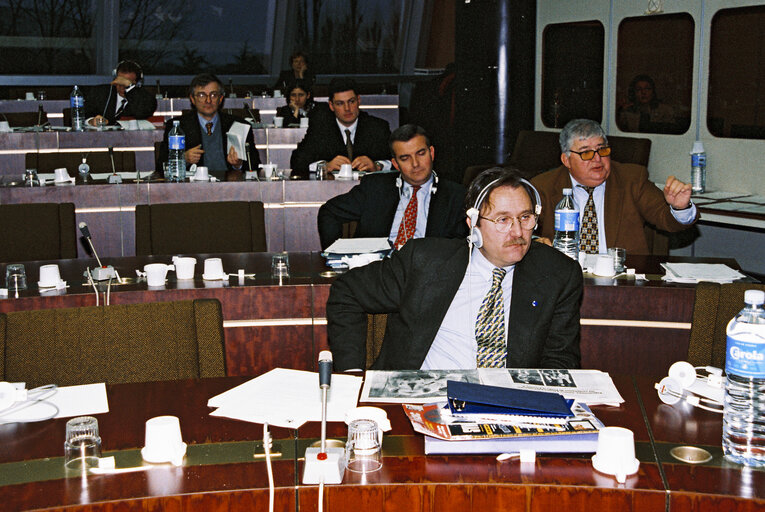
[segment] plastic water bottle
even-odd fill
[[[751,466],[765,466],[765,310],[762,305],[765,301],[765,292],[758,290],[746,290],[744,297],[746,305],[729,323],[727,329],[727,343],[725,368],[727,377],[724,404],[722,444],[725,457],[735,462]]]
[[[706,177],[706,155],[702,141],[696,141],[693,145],[691,153],[691,177],[692,193],[702,193],[705,191]]]
[[[575,207],[571,188],[563,188],[563,197],[560,202],[556,205],[555,214],[555,234],[552,246],[575,260],[578,260],[579,246],[579,212]]]
[[[73,131],[83,131],[85,122],[84,115],[84,98],[78,86],[75,85],[70,95],[71,119]]]
[[[175,120],[172,128],[168,135],[169,156],[167,166],[167,173],[166,178],[170,181],[177,181],[181,182],[185,180],[186,176],[186,164],[184,156],[185,148],[185,136],[179,125],[179,121]]]

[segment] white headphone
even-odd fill
[[[3,411],[9,408],[17,402],[25,401],[27,398],[27,389],[18,389],[9,382],[0,382],[0,411]]]
[[[435,170],[431,170],[434,180],[430,190],[430,192],[433,196],[437,191],[438,182],[439,178]],[[403,194],[403,182],[400,171],[396,179],[395,184],[399,191],[399,195]]]
[[[695,367],[684,361],[678,361],[671,366],[667,376],[654,386],[658,393],[659,398],[665,403],[671,405],[684,401],[696,407],[713,412],[722,413],[724,396],[722,370],[711,366],[703,366]],[[707,373],[697,373],[697,369]]]
[[[498,182],[503,179],[503,176],[492,181],[482,188],[478,195],[474,204],[471,208],[467,210],[466,214],[470,221],[470,233],[468,237],[468,243],[471,248],[481,248],[483,244],[482,234],[477,226],[480,210],[482,204],[491,191],[493,186]],[[526,186],[528,190],[531,190],[534,196],[534,211],[537,216],[541,214],[542,210],[541,199],[537,189],[526,179],[520,178],[520,183]]]

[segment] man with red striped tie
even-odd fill
[[[323,250],[343,235],[343,223],[357,222],[353,237],[387,237],[395,248],[400,249],[409,239],[428,237],[461,238],[467,235],[463,207],[465,191],[462,185],[444,180],[440,181],[433,167],[435,151],[422,127],[409,124],[400,127],[391,134],[390,141],[393,165],[398,172],[377,172],[366,175],[358,185],[346,193],[331,199],[320,208],[318,216],[318,227]]]

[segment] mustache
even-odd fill
[[[527,240],[521,237],[517,238],[514,238],[505,242],[504,242],[503,246],[505,247],[509,247],[515,245],[517,245],[524,246],[528,244]]]

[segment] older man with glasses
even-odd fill
[[[575,205],[580,213],[580,249],[588,253],[606,253],[608,247],[622,247],[632,254],[650,254],[643,225],[647,223],[671,233],[684,230],[698,219],[697,209],[691,201],[691,185],[680,181],[673,176],[668,178],[662,191],[649,181],[646,167],[633,164],[623,164],[611,161],[611,152],[606,135],[599,123],[584,119],[575,119],[566,124],[559,137],[562,166],[539,175],[532,179],[541,196],[543,208],[539,221],[539,235],[552,240],[554,234],[554,220],[555,206],[561,200],[563,188],[572,188]]]
[[[199,74],[192,80],[189,90],[189,98],[194,110],[183,113],[181,117],[169,120],[166,124],[164,138],[160,148],[160,162],[166,162],[168,157],[168,135],[174,120],[178,120],[185,135],[185,159],[188,165],[195,164],[208,167],[210,174],[220,178],[224,177],[226,171],[256,169],[261,162],[255,146],[252,131],[249,131],[246,139],[250,149],[250,155],[239,155],[232,147],[228,152],[226,134],[234,122],[249,124],[243,119],[221,111],[225,95],[222,83],[214,74]]]

